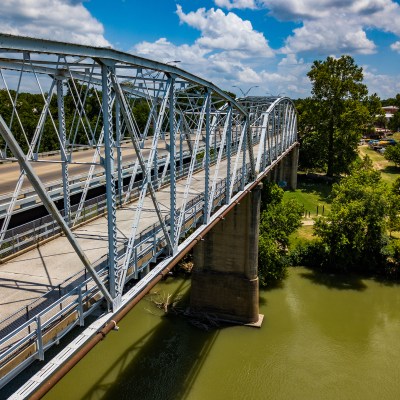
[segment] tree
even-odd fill
[[[392,162],[397,166],[400,166],[400,144],[397,144],[393,146],[387,146],[384,155],[385,159]]]
[[[400,131],[400,111],[397,111],[390,119],[388,125],[388,126],[390,130],[395,132]]]
[[[307,74],[312,84],[312,98],[304,102],[301,112],[300,123],[299,129],[303,135],[303,143],[306,151],[314,153],[314,163],[326,170],[327,175],[331,177],[335,174],[348,173],[351,164],[357,157],[357,145],[364,128],[370,125],[376,111],[380,107],[379,98],[375,95],[369,97],[366,85],[362,83],[363,79],[362,68],[356,65],[353,58],[349,56],[342,56],[337,59],[329,57],[324,61],[314,61],[312,68]],[[319,144],[313,152],[312,148],[315,144]]]
[[[284,278],[286,274],[286,268],[290,262],[287,256],[287,250],[289,243],[289,235],[301,226],[301,219],[303,212],[303,207],[293,199],[287,202],[283,201],[283,190],[273,183],[265,182],[262,192],[262,209],[260,221],[259,244],[259,274],[260,284],[263,286],[274,284]]]
[[[390,234],[395,231],[400,231],[400,178],[397,178],[392,185],[389,196],[388,222],[388,229]],[[400,249],[400,243],[399,246]]]
[[[375,271],[385,265],[386,261],[385,247],[388,243],[387,228],[387,221],[390,209],[390,192],[386,183],[381,180],[380,173],[373,168],[370,158],[365,158],[362,162],[358,163],[350,175],[342,179],[340,183],[334,185],[332,191],[333,197],[331,211],[327,218],[321,218],[315,222],[314,230],[327,254],[326,260],[329,268],[341,271],[359,270]]]

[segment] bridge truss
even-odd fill
[[[126,281],[150,270],[147,263],[138,264],[138,248],[143,245],[140,227],[144,212],[150,208],[157,219],[158,229],[153,246],[164,259],[173,258],[180,250],[180,244],[190,228],[188,209],[196,205],[196,226],[209,224],[217,209],[232,204],[232,199],[259,178],[277,160],[297,143],[296,110],[290,98],[260,97],[232,98],[214,84],[176,67],[107,48],[99,48],[0,34],[0,157],[3,162],[18,162],[20,170],[11,192],[0,193],[0,250],[5,243],[11,218],[20,211],[42,203],[68,240],[99,291],[114,312],[120,307]],[[82,213],[90,191],[95,186],[105,186],[108,248],[105,274],[88,259],[74,233],[76,226],[82,222]],[[130,233],[122,242],[118,237],[116,210],[134,202]],[[49,182],[39,174],[40,165],[50,165],[59,173],[57,180]],[[28,94],[35,94],[28,109],[24,108]],[[78,195],[79,201],[71,205],[71,195]],[[159,194],[166,188],[169,194],[167,199]],[[82,150],[91,156],[82,162]],[[77,178],[76,168],[86,168]],[[47,155],[50,143],[53,157]]]

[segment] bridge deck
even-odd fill
[[[0,321],[57,286],[68,278],[82,270],[83,265],[65,237],[61,236],[47,243],[25,253],[5,263],[0,265]],[[80,244],[93,264],[106,255],[108,250],[107,219],[103,216],[78,228],[74,232]],[[137,201],[133,202],[117,210],[117,221],[118,241],[122,242],[129,238]],[[147,196],[144,203],[139,226],[138,233],[158,222],[151,199]],[[188,201],[204,191],[204,169],[193,175]],[[166,215],[169,209],[169,185],[157,191],[157,197],[161,209]],[[177,181],[176,199],[178,210],[182,203],[186,178]],[[222,160],[219,172],[219,180],[226,175],[226,160]],[[212,178],[216,166],[211,166],[209,174]]]

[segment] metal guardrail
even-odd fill
[[[38,205],[41,202],[33,188],[28,188],[21,191],[15,205],[15,209],[14,213],[27,210]],[[61,180],[55,180],[57,181],[47,182],[45,185],[47,191],[52,200],[58,200],[63,198],[63,188]],[[69,180],[70,193],[73,194],[79,193],[85,185],[87,174],[80,174]],[[100,171],[94,175],[89,187],[91,189],[104,185],[105,181],[105,171]],[[6,214],[10,198],[10,194],[8,193],[0,196],[0,218]],[[122,180],[130,176],[134,168],[134,163],[130,162],[122,165]],[[167,156],[159,157],[159,166],[162,167],[165,163]],[[142,169],[138,168],[138,173],[140,173]]]
[[[0,247],[0,260],[11,255],[56,235],[62,231],[50,215],[48,215],[11,229],[7,230],[3,241]],[[105,212],[106,206],[106,194],[85,201],[84,206],[77,222],[78,225]],[[139,189],[144,182],[141,180],[135,183],[131,195],[131,201],[137,198],[139,194]],[[190,164],[186,163],[182,171],[178,171],[177,176],[178,179],[186,175]],[[79,205],[77,204],[71,207],[71,221],[74,221],[75,215]],[[165,178],[164,184],[169,183],[169,172]],[[197,171],[201,166],[200,160],[196,167]],[[124,192],[128,188],[128,184],[123,187]],[[61,210],[62,215],[64,215],[64,210]],[[161,177],[161,173],[159,173],[159,178]]]
[[[4,257],[13,253],[24,249],[38,243],[43,240],[60,233],[60,229],[55,223],[50,216],[46,216],[19,227],[10,229],[7,233],[0,254]],[[29,319],[38,307],[37,303],[43,303],[43,296],[50,301],[54,301],[61,293],[65,292],[65,287],[71,287],[69,282],[77,280],[76,274],[33,302],[19,310],[11,316],[0,322],[0,339],[3,335],[5,321]],[[80,223],[99,215],[104,212],[106,205],[105,195],[102,195],[86,201],[84,210],[81,214],[79,222]],[[154,225],[147,228],[139,234],[135,241],[135,246],[141,244],[149,237],[160,231],[161,227]],[[135,189],[132,193],[131,200],[137,198],[142,181],[138,181],[135,185]],[[189,166],[187,165],[182,170],[180,176],[182,177],[186,175]],[[202,169],[202,163],[200,160],[197,164],[196,169]],[[190,201],[186,206],[190,208],[193,201]],[[168,184],[168,176],[167,174],[164,184]]]
[[[102,296],[92,278],[87,278],[86,270],[83,270],[64,282],[57,288],[47,293],[28,306],[4,320],[0,322],[0,370],[11,360],[25,351],[29,353],[26,360],[43,359],[44,350],[60,338],[77,324],[83,325],[85,319],[95,308],[101,300]],[[143,230],[135,242],[135,261],[140,264],[140,260],[146,259],[136,271],[131,270],[127,276],[127,280],[132,279],[136,272],[143,271],[149,263],[153,261],[165,251],[163,231],[160,224],[156,224]],[[201,194],[188,202],[185,212],[185,228],[182,232],[182,237],[203,218],[203,195]],[[95,267],[105,284],[108,278],[107,257],[103,256],[95,263]],[[227,181],[223,180],[218,183],[213,206],[218,206],[225,197]],[[71,315],[75,315],[63,330],[55,333],[50,339],[45,337],[58,324],[68,319]],[[124,243],[118,250],[119,255],[123,256],[127,243]],[[0,377],[0,388],[5,378],[3,373]],[[238,175],[236,185],[240,184],[242,176]]]
[[[0,389],[20,371],[36,359],[43,359],[45,350],[58,341],[76,325],[84,325],[84,319],[94,311],[101,302],[102,295],[94,281],[86,274],[86,268],[82,270],[22,309],[0,322]],[[127,272],[126,281],[137,278],[139,273],[145,270],[151,262],[155,262],[166,250],[164,233],[159,222],[150,226],[141,232],[136,239],[134,245],[134,256],[130,267]],[[185,211],[184,221],[181,237],[185,236],[189,230],[196,227],[199,221],[203,221],[204,205],[203,194],[199,194],[187,203]],[[211,208],[215,210],[226,199],[226,178],[218,181]],[[241,170],[237,173],[232,192],[237,192],[241,186],[247,184],[251,169],[250,163],[246,163],[245,171]],[[104,283],[108,281],[108,262],[106,254],[94,263],[94,267]],[[118,247],[118,254],[117,259],[121,260],[126,251],[127,241]],[[18,358],[23,360],[10,369],[11,360]],[[269,158],[266,167],[270,166],[277,157]],[[197,169],[202,167],[202,162],[198,161]]]
[[[27,188],[20,191],[19,197],[16,202],[14,213],[27,210],[38,205],[40,201],[35,191],[31,188]],[[45,185],[47,191],[52,200],[59,200],[63,198],[63,190],[62,181],[58,180],[47,182]],[[70,181],[69,179],[70,190],[71,194],[79,193],[85,185],[87,174],[75,175]],[[105,181],[105,170],[95,173],[90,184],[91,189],[104,185]],[[10,198],[10,193],[0,195],[0,218],[4,217],[7,211]],[[128,162],[122,165],[122,179],[124,179],[131,176],[135,163],[133,162]],[[159,167],[164,166],[167,156],[160,156],[158,160]],[[187,150],[183,152],[183,158],[190,156],[190,152]],[[201,145],[198,150],[204,150],[205,146]],[[139,165],[137,173],[141,173],[141,169]]]
[[[26,353],[24,364],[28,364],[36,359],[43,359],[44,351],[62,337],[77,324],[83,325],[86,317],[95,310],[101,301],[102,295],[93,281],[88,275],[85,268],[20,310],[0,322],[0,387],[4,386],[14,375],[12,371],[1,371],[13,359]],[[139,273],[146,269],[151,262],[155,262],[157,258],[165,252],[165,238],[161,225],[157,223],[147,228],[139,234],[134,243],[134,256],[126,277],[126,281],[137,278]],[[185,236],[187,232],[203,219],[204,203],[203,194],[200,194],[186,204],[184,220],[184,226],[181,233],[181,237]],[[82,218],[90,218],[103,212],[105,205],[105,195],[89,200]],[[226,179],[222,179],[217,185],[212,206],[213,210],[224,202],[226,195]],[[105,284],[108,279],[108,265],[107,254],[95,261],[94,266]],[[29,231],[37,233],[34,240],[59,233],[51,220],[43,224],[52,228],[41,231],[33,228]],[[238,171],[234,185],[234,192],[239,191],[241,184],[246,183],[251,168],[248,162],[243,183],[243,170]],[[118,247],[118,257],[120,261],[126,252],[127,241]],[[136,192],[132,191],[133,197],[137,196],[141,181],[137,183]],[[189,166],[185,166],[181,172],[181,177],[185,176]],[[202,169],[202,161],[198,160],[196,169]],[[167,174],[164,184],[168,184],[169,178]],[[19,239],[24,234],[20,232]],[[177,210],[177,219],[180,211]],[[40,220],[34,222],[39,224]]]

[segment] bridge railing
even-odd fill
[[[36,359],[43,359],[45,350],[67,333],[71,329],[78,324],[83,326],[85,318],[97,308],[101,301],[102,295],[93,280],[88,277],[86,270],[82,270],[37,300],[0,323],[0,387],[9,381],[13,375],[13,371],[10,367],[11,361],[21,356],[26,359],[19,367]],[[127,275],[126,280],[137,278],[139,273],[143,271],[162,254],[166,251],[164,234],[160,224],[154,224],[140,233],[134,242],[135,256]],[[203,222],[204,202],[203,194],[200,194],[188,202],[185,210],[184,227],[181,234],[183,236],[192,228]],[[226,179],[221,179],[217,184],[213,201],[212,208],[214,209],[226,201]],[[108,280],[108,260],[106,254],[94,263],[96,270],[106,285]],[[234,192],[238,191],[243,183],[247,183],[247,179],[250,175],[251,167],[249,162],[245,169],[245,176],[243,177],[243,171],[238,172],[234,185]],[[118,259],[122,258],[126,251],[126,242],[118,247]],[[271,158],[267,165],[273,164]]]
[[[32,221],[14,228],[8,229],[5,234],[0,247],[0,260],[18,252],[55,236],[61,232],[60,227],[55,222],[51,215],[48,215]],[[76,224],[78,225],[104,213],[106,209],[106,195],[104,194],[85,201],[85,202]],[[130,201],[137,199],[139,194],[139,188],[143,185],[143,180],[138,180],[134,185],[130,197]],[[189,168],[189,163],[185,163],[183,169],[178,171],[177,175],[178,179],[187,175]],[[78,208],[78,204],[71,206],[71,220],[74,220],[76,212]],[[169,184],[169,172],[167,172],[163,185]],[[198,161],[195,167],[196,171],[202,167],[201,161]],[[123,187],[123,193],[128,189],[128,184]],[[161,177],[161,172],[158,177],[154,177],[154,180]],[[62,215],[64,215],[64,210],[61,210]],[[118,206],[121,205],[117,199]],[[161,161],[160,159],[160,165],[163,165]]]
[[[6,248],[21,249],[59,231],[49,220],[44,227],[34,226],[26,232],[19,231],[15,241],[3,239],[14,214],[39,204],[39,199],[56,221],[74,250],[72,257],[79,257],[91,278],[83,270],[58,289],[58,300],[46,295],[36,302],[27,315],[16,314],[19,326],[10,333],[4,325],[5,339],[0,339],[0,347],[6,355],[0,363],[5,378],[11,357],[23,360],[18,369],[35,358],[42,358],[45,349],[75,324],[82,323],[86,312],[91,312],[102,296],[114,313],[121,305],[126,281],[136,277],[161,255],[167,260],[176,255],[180,240],[187,230],[199,223],[210,219],[215,207],[223,202],[229,204],[235,191],[244,185],[246,178],[254,180],[257,174],[289,147],[295,131],[296,117],[293,103],[287,98],[232,98],[214,84],[177,67],[114,50],[0,34],[0,84],[8,105],[0,119],[0,151],[6,160],[17,159],[19,166],[25,173],[17,177],[11,199],[0,199],[0,216],[4,219],[0,231],[0,251],[8,255]],[[74,224],[93,216],[98,216],[105,209],[107,216],[107,253],[95,262],[90,261],[71,227],[71,214],[79,215]],[[124,202],[138,198],[131,221],[127,242],[122,243],[118,233],[117,208],[121,191]],[[62,184],[44,185],[32,166],[53,162],[60,167]],[[17,100],[37,91],[38,105],[28,116],[21,115]],[[82,216],[81,209],[88,193],[96,185],[104,185],[106,194],[97,204],[87,204]],[[153,210],[158,222],[142,232],[138,231],[147,208]],[[190,165],[182,185],[177,183],[184,156],[183,148],[189,149]],[[91,160],[80,157],[71,150],[78,146],[90,146],[95,149]],[[153,268],[137,285],[135,290],[140,291],[162,267],[162,263]],[[42,150],[51,149],[60,150],[59,156],[51,160],[40,157]],[[124,168],[123,148],[137,157],[137,161]],[[86,165],[87,175],[71,181],[70,175],[82,165]],[[157,189],[168,184],[170,189],[162,205],[158,200]],[[89,285],[87,291],[94,290],[89,301],[77,288],[85,282]],[[148,182],[140,188],[131,189],[140,172]],[[71,206],[71,195],[82,193],[78,210]],[[61,199],[65,211],[64,219],[55,206],[54,199]],[[27,178],[36,192],[21,192]],[[200,165],[204,168],[200,183],[194,173]],[[127,190],[121,189],[124,178],[131,180]],[[158,157],[161,147],[168,157]],[[177,187],[183,187],[182,193],[177,193]],[[204,190],[204,195],[192,196]],[[212,173],[210,167],[214,161],[215,165]],[[53,304],[47,304],[47,296]],[[121,143],[129,138],[122,148]]]
[[[23,353],[29,353],[28,359],[43,359],[44,352],[54,341],[58,341],[64,334],[77,324],[83,325],[85,318],[94,311],[102,296],[93,280],[87,277],[86,270],[82,270],[37,300],[6,319],[0,322],[0,387],[5,374],[2,370],[12,359]],[[159,224],[154,224],[141,233],[136,242],[137,256],[136,263],[141,266],[136,270],[132,270],[127,276],[128,281],[138,272],[142,271],[161,254],[166,250],[163,232]],[[191,200],[187,205],[185,212],[185,228],[182,232],[182,237],[188,231],[196,226],[203,218],[204,197],[200,194]],[[103,256],[95,263],[96,268],[104,283],[108,281],[107,257]],[[214,200],[214,208],[224,201],[226,190],[226,180],[218,182]],[[119,253],[123,256],[125,249],[126,243],[119,248]],[[140,265],[140,260],[145,259],[149,252],[152,256]],[[238,186],[242,178],[239,174],[236,180]],[[61,330],[57,328],[61,323]]]

